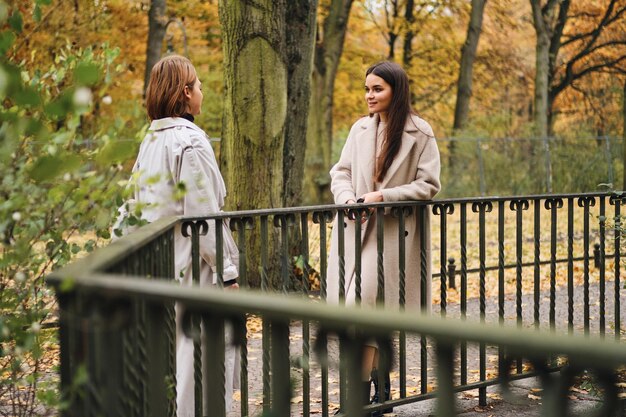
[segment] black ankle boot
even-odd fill
[[[372,397],[370,402],[371,404],[380,403],[378,379],[378,374],[377,369],[373,369],[371,373],[371,381],[373,382],[375,391]],[[384,386],[384,390],[385,402],[391,398],[390,393],[390,377],[388,373],[385,376]],[[383,416],[383,414],[392,412],[394,408],[390,407],[390,408],[372,412],[371,417],[379,417]]]

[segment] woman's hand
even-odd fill
[[[384,201],[383,198],[382,192],[378,191],[374,191],[362,195],[359,199],[358,201],[365,204],[370,203],[375,203]],[[375,208],[371,207],[369,209],[370,216],[374,215],[376,210]],[[364,222],[366,218],[363,218],[362,222]]]
[[[360,199],[362,199],[364,204],[365,203],[370,203],[383,202],[383,195],[381,191],[374,191],[362,195]]]

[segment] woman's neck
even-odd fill
[[[380,112],[379,115],[380,121],[384,123],[388,122],[387,121],[387,112]]]

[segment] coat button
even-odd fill
[[[348,227],[347,226],[347,224],[345,221],[344,223],[344,228]]]
[[[405,237],[409,235],[407,234],[409,234],[407,230],[406,229],[404,233]]]

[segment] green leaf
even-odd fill
[[[51,180],[64,173],[73,171],[79,167],[81,163],[81,158],[76,155],[56,156],[58,155],[46,155],[38,159],[29,170],[29,174],[32,179],[38,182],[47,180]]]
[[[11,16],[8,21],[10,25],[15,31],[19,33],[22,31],[23,27],[23,21],[21,13],[17,10],[15,10],[13,14]]]
[[[96,157],[96,161],[100,166],[110,165],[114,163],[125,161],[137,153],[135,147],[126,142],[118,140],[113,140],[109,142],[101,149]]]
[[[45,111],[48,116],[54,119],[60,119],[65,117],[68,113],[72,111],[73,105],[72,103],[73,91],[67,91],[62,94],[55,100],[49,103],[45,107]]]
[[[13,32],[9,31],[5,31],[0,33],[0,53],[1,55],[5,55],[6,53],[10,48],[13,44],[16,38],[15,34]]]
[[[20,106],[35,106],[39,105],[41,101],[40,97],[38,93],[34,88],[30,87],[24,87],[23,89],[17,92],[14,96],[15,103]]]
[[[4,24],[6,21],[8,17],[8,10],[9,12],[8,6],[4,1],[0,1],[0,25]]]
[[[40,22],[41,20],[41,9],[39,5],[40,4],[36,4],[33,11],[33,20],[36,22]]]
[[[98,65],[91,63],[81,62],[83,63],[79,63],[74,71],[74,79],[76,84],[80,85],[84,85],[91,86],[95,84],[99,81],[100,77],[100,69]]]

